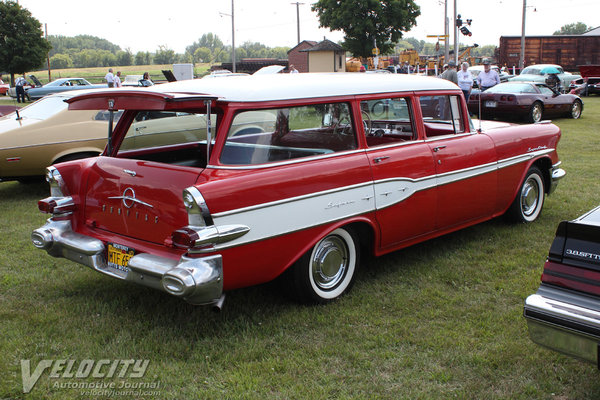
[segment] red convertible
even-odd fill
[[[578,96],[571,94],[560,94],[543,83],[527,82],[515,82],[502,83],[490,88],[483,92],[471,94],[468,104],[469,111],[480,116],[481,120],[494,117],[503,118],[521,117],[532,123],[539,122],[544,118],[559,117],[568,117],[576,119],[580,117],[583,110],[583,102]]]
[[[408,75],[350,74],[287,74],[175,82],[150,88],[98,90],[68,99],[71,110],[93,109],[124,110],[101,157],[62,163],[48,168],[51,196],[38,202],[39,210],[52,216],[45,225],[31,233],[33,244],[53,256],[67,258],[111,277],[162,290],[193,304],[212,304],[220,307],[227,290],[263,283],[281,277],[291,293],[303,301],[325,303],[341,296],[351,288],[362,255],[382,255],[504,214],[522,222],[533,222],[540,214],[545,199],[563,175],[556,149],[562,132],[550,123],[523,126],[484,121],[482,132],[473,128],[461,90],[449,81]]]

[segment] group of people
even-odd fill
[[[113,72],[113,68],[109,68],[108,72],[104,78],[107,83],[109,88],[118,88],[122,87],[121,76],[121,71],[117,71],[115,75]],[[151,80],[148,72],[145,72],[142,79],[139,82],[140,86],[146,87],[148,86],[152,86],[153,84],[152,80]]]
[[[441,78],[451,81],[458,85],[462,90],[467,102],[470,96],[474,83],[474,79],[471,73],[468,69],[469,65],[467,62],[462,62],[460,71],[456,71],[456,64],[454,60],[450,60],[445,71],[441,74]],[[496,70],[491,69],[490,61],[486,59],[483,61],[484,69],[475,79],[481,91],[483,91],[500,83],[500,77]]]

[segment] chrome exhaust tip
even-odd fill
[[[31,235],[31,239],[33,244],[36,248],[44,250],[48,250],[52,246],[54,239],[51,231],[44,229],[35,229]]]
[[[225,294],[222,294],[220,298],[214,303],[213,303],[211,308],[213,312],[218,313],[220,313],[222,310],[225,299]]]

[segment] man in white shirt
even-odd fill
[[[115,87],[114,86],[114,77],[113,70],[114,69],[110,68],[104,78],[107,82],[109,88]]]
[[[490,68],[490,60],[486,59],[483,62],[484,67],[484,71],[481,72],[477,77],[477,81],[480,89],[483,91],[500,83],[500,79],[498,73]]]
[[[468,69],[469,65],[467,62],[463,62],[461,66],[461,70],[457,72],[458,85],[461,89],[467,102],[469,98],[472,88],[473,84],[473,78],[471,73]]]

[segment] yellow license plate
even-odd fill
[[[130,270],[127,266],[130,259],[135,254],[135,250],[130,248],[126,246],[121,245],[112,243],[108,243],[107,263],[109,267],[122,271],[127,272]]]

